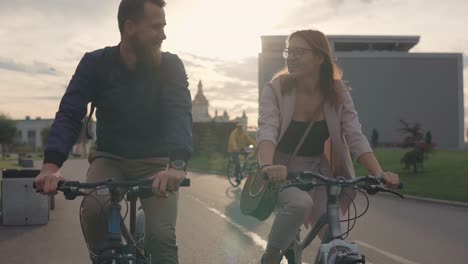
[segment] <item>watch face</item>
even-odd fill
[[[172,162],[172,166],[177,169],[181,169],[185,167],[185,162],[181,160],[175,160]]]

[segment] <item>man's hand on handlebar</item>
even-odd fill
[[[36,189],[41,190],[43,194],[47,194],[56,193],[57,189],[57,185],[59,181],[62,181],[66,179],[60,175],[59,172],[59,167],[54,164],[48,163],[47,163],[43,165],[39,175],[36,176],[35,181]]]
[[[153,177],[153,185],[152,183],[153,193],[158,197],[163,198],[167,198],[169,195],[167,189],[174,191],[177,191],[180,185],[186,176],[186,171],[172,168],[168,169],[160,172]]]

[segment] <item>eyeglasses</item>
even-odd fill
[[[295,48],[289,49],[287,48],[283,50],[282,54],[284,59],[289,59],[287,58],[291,55],[294,55],[295,57],[299,57],[304,55],[307,51],[311,52],[315,52],[315,50],[309,49],[299,48]]]

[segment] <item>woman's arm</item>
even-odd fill
[[[368,152],[363,154],[357,159],[358,163],[362,165],[369,173],[371,175],[378,175],[382,173],[383,172],[382,169],[375,156],[372,152]]]
[[[259,154],[258,156],[260,165],[272,164],[274,152],[276,147],[280,124],[280,112],[278,104],[278,100],[272,85],[268,84],[264,88],[261,97],[259,111],[258,128],[256,136],[256,143]]]
[[[267,165],[271,165],[273,164],[273,160],[275,149],[273,142],[266,140],[262,141],[258,147],[258,155],[259,165],[262,166]]]

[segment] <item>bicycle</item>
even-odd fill
[[[239,175],[235,175],[235,163],[231,157],[227,164],[225,169],[228,180],[230,184],[234,187],[236,187],[240,185],[243,179],[250,170],[256,166],[256,162],[253,149],[253,145],[249,145],[245,150],[238,154],[243,158],[239,157],[240,163],[240,168]]]
[[[73,200],[79,196],[84,196],[83,200],[80,205],[80,215],[84,200],[94,195],[110,195],[108,202],[110,202],[109,210],[107,214],[107,228],[110,239],[95,253],[88,249],[91,254],[91,259],[93,264],[138,264],[151,263],[151,256],[144,246],[144,212],[140,206],[137,213],[136,202],[139,197],[141,199],[151,197],[153,194],[151,186],[154,179],[144,179],[135,181],[115,181],[111,180],[92,183],[82,183],[78,181],[59,181],[57,190],[62,192],[67,200]],[[124,216],[121,215],[121,207],[120,203],[122,199],[127,203],[127,209]],[[185,179],[180,186],[185,187],[190,186],[190,179]],[[129,228],[124,222],[130,209]],[[80,224],[83,231],[83,227],[80,216]],[[122,241],[122,236],[125,240],[125,245]],[[89,193],[84,190],[91,190]],[[36,189],[35,183],[34,188]]]
[[[288,178],[291,181],[282,186],[280,190],[285,188],[296,187],[305,191],[309,191],[319,186],[325,186],[328,198],[327,205],[327,212],[322,215],[302,241],[300,235],[300,229],[297,231],[295,239],[283,254],[286,259],[288,264],[302,264],[302,251],[307,248],[323,227],[328,224],[328,229],[324,239],[322,240],[314,262],[316,264],[339,264],[366,263],[365,255],[359,253],[357,245],[344,240],[354,227],[356,220],[364,215],[367,211],[369,207],[369,199],[364,191],[370,194],[374,194],[378,192],[389,192],[404,199],[403,195],[384,186],[384,181],[382,176],[366,176],[358,177],[348,180],[342,177],[338,177],[334,179],[316,173],[304,171],[299,173],[288,173]],[[354,217],[350,219],[350,214],[348,211],[348,219],[340,221],[338,203],[338,199],[342,189],[351,188],[358,191],[363,194],[367,201],[366,209],[358,217],[355,202],[350,198],[354,207]],[[340,222],[348,222],[348,230],[342,234]],[[404,185],[400,182],[399,189]],[[268,176],[264,174],[263,176],[266,180]],[[351,226],[350,221],[354,221]]]

